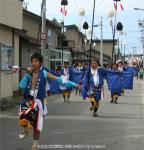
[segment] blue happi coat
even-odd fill
[[[122,86],[123,77],[121,72],[113,70],[107,70],[106,77],[107,84],[109,89],[110,90],[112,95],[116,93],[120,96],[122,92],[123,89]]]
[[[122,74],[122,88],[125,89],[132,90],[133,89],[133,85],[134,73],[130,71],[123,71]]]
[[[127,66],[126,71],[131,72],[135,75],[139,72],[139,69],[137,67]]]
[[[128,70],[120,72],[118,71],[111,70],[107,70],[106,76],[106,80],[108,85],[108,87],[111,92],[111,94],[117,93],[120,97],[121,96],[122,90],[125,89],[129,89],[129,90],[133,89],[133,76],[134,78],[133,68],[132,70]]]
[[[68,68],[69,80],[69,81],[79,84],[81,82],[83,75],[83,71],[76,71],[74,68],[70,67]],[[48,82],[50,86],[50,92],[53,93],[59,93],[61,92],[60,88],[60,84],[59,86],[58,82],[54,81],[55,80],[48,79]],[[65,75],[64,73],[64,69],[62,69],[60,73],[57,73],[53,71],[49,71],[56,76],[60,77],[61,75]],[[71,91],[73,88],[74,87],[66,84],[65,86],[68,86],[66,87],[68,91]]]
[[[89,96],[89,92],[93,91],[94,89],[94,87],[95,83],[94,85],[94,80],[93,76],[91,72],[91,69],[88,69],[85,73],[83,81],[83,83],[82,87],[81,92],[83,99],[87,99],[85,98]],[[99,80],[98,84],[96,88],[97,88],[95,96],[95,98],[98,102],[101,98],[101,89],[103,88],[105,76],[106,76],[106,70],[102,68],[98,68],[97,71],[98,78]]]
[[[55,80],[51,80],[53,79],[48,78],[48,83],[50,87],[50,91],[51,93],[56,94],[60,93],[59,85],[57,81]],[[61,74],[51,70],[49,72],[58,77],[62,76],[61,75]]]
[[[69,67],[68,70],[69,76],[69,80],[78,84],[79,84],[82,79],[84,72],[83,70],[79,71],[75,70],[73,67]],[[61,75],[64,75],[64,69],[61,70]]]
[[[52,93],[58,93],[60,92],[59,87],[60,84],[65,84],[63,85],[69,88],[72,88],[76,86],[76,83],[70,81],[64,82],[63,81],[60,76],[62,75],[53,71],[51,71],[46,68],[41,68],[39,72],[38,80],[37,81],[36,86],[36,90],[38,90],[37,97],[37,99],[41,100],[41,101],[43,105],[43,101],[46,96],[47,96],[47,92],[48,90]],[[24,90],[24,97],[26,97],[30,95],[30,91],[31,87],[32,78],[29,74],[25,74],[25,75],[21,81],[20,84],[20,88]],[[50,80],[52,79],[48,78],[48,74],[49,72],[53,74],[53,75],[58,77],[58,79],[56,80]],[[49,83],[49,90],[47,87]]]
[[[44,100],[47,95],[46,87],[47,81],[47,77],[48,73],[45,69],[41,67],[41,69],[40,69],[36,85],[35,90],[38,90],[37,96],[36,98],[40,100],[42,102],[42,106],[44,104]],[[32,84],[32,76],[28,75],[30,74],[25,74],[23,78],[20,82],[19,87],[20,85],[20,88],[24,90],[24,96],[25,98],[29,96],[30,94],[30,92]]]

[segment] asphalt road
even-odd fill
[[[110,104],[110,94],[106,87],[105,90],[105,98],[101,101],[101,105],[98,113],[98,117],[94,118],[89,110],[90,104],[88,100],[84,101],[82,100],[81,96],[76,95],[72,94],[70,103],[64,103],[61,95],[55,96],[49,99],[48,108],[49,113],[44,122],[44,127],[39,144],[39,149],[60,149],[64,150],[70,149],[74,150],[85,149],[118,150],[144,150],[144,86],[144,81],[136,80],[134,86],[134,90],[125,92],[125,96],[120,97],[118,104]],[[0,150],[30,150],[32,142],[32,131],[30,131],[29,136],[24,140],[19,140],[18,135],[20,128],[18,125],[17,106],[16,107],[0,113]]]

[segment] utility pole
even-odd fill
[[[125,61],[125,43],[124,45],[124,63]]]
[[[124,40],[123,44],[124,48],[123,46],[124,52],[124,61],[125,63],[126,53],[125,55],[126,43],[126,35],[127,35],[125,31],[124,36]]]
[[[142,37],[141,41],[142,41],[143,53],[143,63],[144,61],[144,27],[143,25]],[[144,25],[144,21],[143,19],[143,23]]]
[[[41,54],[43,57],[44,63],[43,63],[45,67],[48,67],[49,68],[49,64],[50,63],[46,64],[46,41],[47,37],[46,30],[46,0],[42,0],[41,13],[42,18],[41,33]],[[49,57],[48,59],[50,59]],[[47,64],[48,66],[46,66]]]
[[[61,44],[62,52],[62,57],[61,55],[62,59],[62,63],[61,61],[62,64],[61,65],[63,68],[64,58],[63,57],[64,53],[63,55],[64,50],[63,46],[64,42],[64,18],[62,22],[61,21],[62,27],[62,39],[60,40],[62,40]]]
[[[122,58],[121,55],[122,57],[123,49],[123,43],[121,39],[121,47],[120,54],[120,58]]]
[[[141,10],[139,11],[144,11],[144,9],[142,8],[134,8],[134,10],[139,10],[137,11]]]
[[[138,24],[141,29],[141,31],[140,31],[142,35],[141,38],[142,45],[143,49],[143,62],[144,60],[144,20],[140,20],[139,19]]]
[[[133,48],[132,57],[134,57],[134,46]]]
[[[133,56],[134,58],[135,54],[136,47],[133,47]]]
[[[118,45],[117,52],[116,56],[117,54],[117,59],[120,59],[120,43],[119,45],[120,41],[119,43],[120,40],[118,36]]]
[[[89,67],[91,67],[91,63],[92,55],[92,48],[93,34],[94,23],[95,15],[95,6],[96,0],[94,0],[93,8],[93,12],[92,23],[92,28],[90,42],[90,48],[89,59],[90,57],[89,62]],[[90,77],[89,80],[90,82]]]
[[[143,47],[143,64],[144,62],[144,37],[142,37]]]
[[[100,49],[100,64],[102,68],[103,66],[103,21],[102,20],[103,18],[101,16],[101,23],[100,21],[101,31],[101,36]]]

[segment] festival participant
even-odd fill
[[[117,104],[118,98],[120,96],[123,94],[124,89],[128,89],[129,90],[133,89],[133,84],[134,70],[136,69],[130,68],[128,67],[127,69],[123,69],[123,72],[122,69],[118,70],[118,65],[116,64],[114,64],[112,70],[107,71],[106,76],[107,83],[110,91],[111,91],[111,98],[112,98],[110,102],[110,103],[114,103]]]
[[[72,67],[69,66],[69,62],[67,61],[64,62],[64,67],[61,71],[61,76],[64,81],[68,81],[69,80],[78,84],[80,84],[80,82],[82,79],[83,75],[83,71],[77,71]],[[64,102],[69,102],[70,98],[71,92],[73,88],[69,86],[70,87],[66,87],[66,86],[62,84],[58,87],[60,87],[60,89],[63,93]]]
[[[139,73],[139,79],[143,80],[144,74],[144,69],[142,68],[140,68],[138,75]]]
[[[91,101],[92,107],[89,109],[93,110],[93,116],[95,117],[97,116],[97,112],[100,104],[100,101],[103,95],[103,87],[105,75],[105,70],[101,68],[98,67],[98,63],[95,59],[91,61],[91,68],[86,71],[85,74],[83,82],[82,91],[82,96],[85,100],[87,96],[88,97],[90,98],[90,103]]]
[[[74,69],[77,71],[83,71],[83,68],[81,62],[78,62],[78,64],[76,68]],[[76,88],[75,95],[77,95],[77,92],[80,96],[81,94],[81,90],[78,88]]]
[[[61,73],[63,79],[65,80],[69,80],[70,78],[70,70],[69,63],[70,62],[66,61],[64,63],[64,68],[62,68]],[[72,89],[69,87],[65,87],[64,85],[60,85],[60,89],[63,93],[63,96],[64,102],[69,102],[71,91]]]
[[[33,128],[34,132],[33,139],[33,143],[32,150],[36,150],[37,149],[37,145],[43,128],[43,119],[46,114],[47,114],[47,110],[46,105],[44,101],[47,95],[46,93],[47,91],[47,78],[49,78],[53,80],[56,80],[59,84],[63,84],[66,86],[79,87],[79,85],[69,81],[63,81],[61,77],[57,77],[48,72],[45,68],[42,67],[43,62],[43,58],[40,54],[36,53],[31,56],[31,61],[32,67],[29,68],[28,67],[27,72],[23,78],[20,83],[20,88],[23,89],[24,93],[24,99],[23,99],[19,108],[19,112],[20,118],[19,122],[23,129],[22,133],[18,136],[20,136],[20,139],[24,139],[27,136],[29,127],[30,128]]]
[[[110,103],[114,103],[117,104],[118,97],[120,96],[122,92],[122,88],[121,88],[120,84],[119,80],[120,82],[119,78],[120,80],[119,75],[120,71],[122,72],[122,68],[121,68],[119,72],[118,67],[118,65],[116,64],[114,64],[112,68],[112,70],[113,72],[109,71],[109,73],[107,73],[107,82],[111,82],[112,83],[113,82],[113,85],[109,88],[111,92],[111,99]],[[113,76],[111,75],[115,73],[114,72],[116,73],[117,71],[117,74],[115,74],[115,78],[112,79]],[[114,82],[112,81],[114,80]]]
[[[117,70],[120,72],[122,72],[126,70],[126,69],[123,64],[122,61],[123,60],[118,60],[116,64],[117,64]],[[125,93],[124,89],[122,89],[122,93],[121,93],[124,97],[124,91]],[[115,100],[115,102],[116,102],[116,101]]]

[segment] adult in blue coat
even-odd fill
[[[100,101],[102,97],[103,89],[104,80],[106,75],[106,70],[102,69],[104,68],[99,68],[98,65],[97,59],[96,61],[95,59],[91,61],[91,68],[88,69],[85,73],[84,80],[83,78],[82,94],[83,99],[90,98],[90,99],[92,106],[90,109],[93,110],[93,116],[95,117],[97,116],[97,112],[99,107]]]
[[[110,103],[114,103],[117,104],[118,97],[121,96],[122,90],[123,90],[122,87],[122,74],[118,69],[118,65],[116,64],[114,64],[111,70],[107,71],[107,73],[106,78],[109,89],[111,93],[111,99]]]

